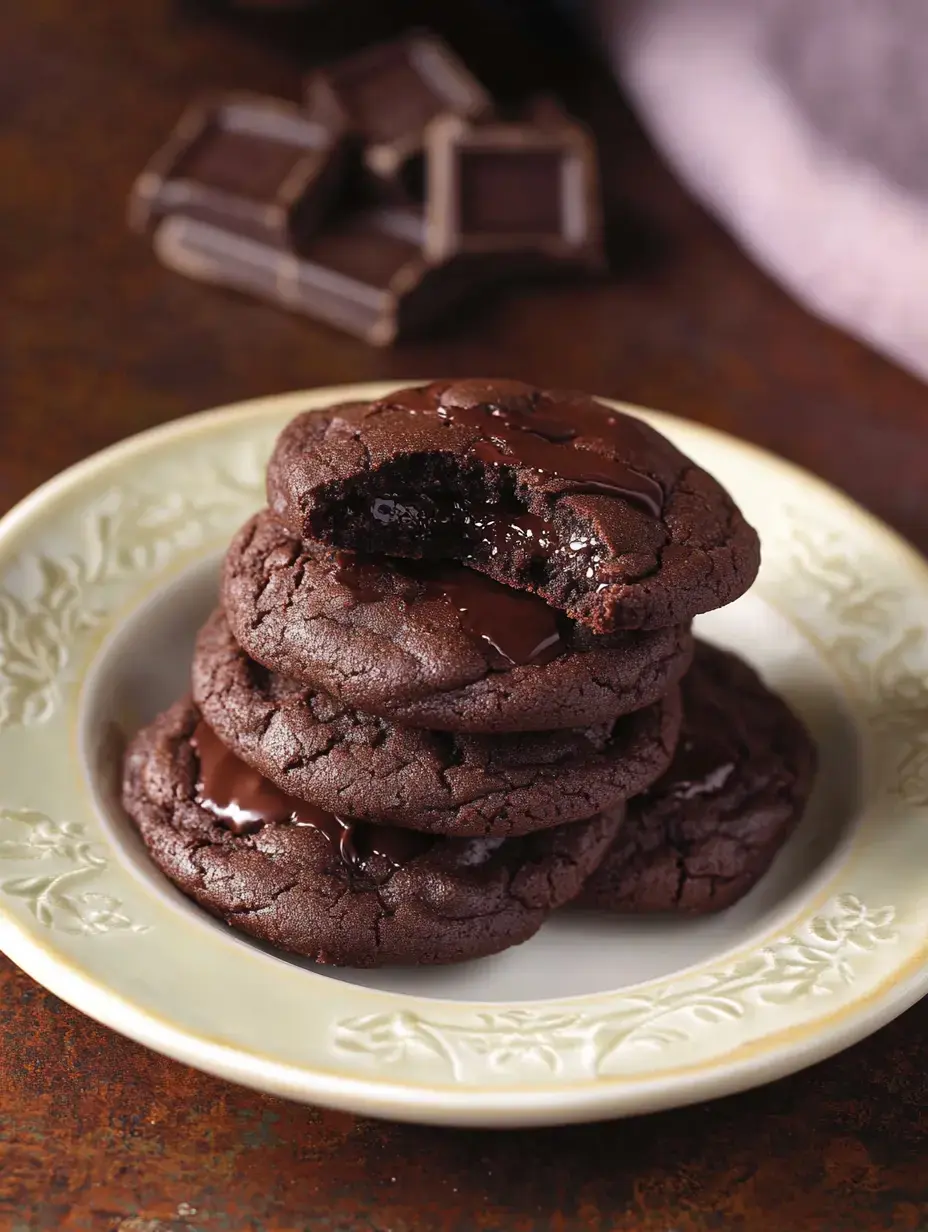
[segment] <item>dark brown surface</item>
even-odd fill
[[[320,382],[501,372],[548,385],[576,385],[649,403],[734,431],[815,469],[928,549],[928,391],[913,379],[806,315],[765,279],[672,183],[610,91],[593,76],[570,100],[601,132],[610,209],[628,214],[626,238],[615,245],[627,273],[613,284],[517,293],[443,341],[383,354],[321,327],[189,282],[158,268],[146,247],[122,229],[125,193],[188,99],[203,87],[255,89],[296,96],[302,62],[242,29],[181,23],[162,0],[137,5],[120,0],[33,0],[0,5],[0,107],[2,338],[8,348],[0,379],[0,506],[5,507],[62,467],[131,432],[208,405]],[[311,1227],[333,1232],[664,1232],[924,1229],[928,1224],[928,1002],[838,1059],[754,1093],[630,1123],[500,1135],[388,1126],[262,1097],[189,1071],[98,1027],[0,960],[0,1229],[9,1232],[286,1232]]]
[[[413,727],[484,733],[582,727],[609,721],[657,700],[685,672],[693,651],[688,626],[600,637],[562,618],[538,597],[503,585],[461,565],[391,565],[303,546],[266,512],[247,523],[230,546],[224,566],[223,605],[236,640],[251,657],[278,674],[319,688],[356,708]]]

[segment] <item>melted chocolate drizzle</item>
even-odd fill
[[[514,590],[464,567],[445,566],[432,570],[425,584],[425,595],[445,600],[459,613],[463,629],[473,637],[486,642],[510,665],[545,664],[558,657],[566,649],[555,611],[534,595]]]
[[[470,637],[488,644],[507,666],[547,664],[564,652],[565,646],[556,611],[536,596],[509,588],[463,566],[449,564],[418,566],[377,565],[343,559],[335,574],[336,581],[347,588],[358,603],[377,602],[390,593],[386,571],[391,568],[419,584],[423,599],[436,599],[447,603],[459,616],[461,627]]]
[[[396,869],[428,849],[433,841],[429,835],[393,826],[359,822],[329,813],[309,803],[288,795],[226,748],[209,725],[201,719],[190,740],[200,762],[196,790],[196,803],[236,835],[252,833],[271,823],[313,827],[328,840],[350,872],[369,874],[368,865],[373,857],[380,856]]]
[[[480,431],[482,438],[471,447],[471,455],[493,465],[514,465],[528,468],[547,478],[567,481],[570,493],[618,496],[641,508],[649,516],[660,519],[665,495],[658,481],[623,462],[573,445],[578,438],[603,441],[616,455],[640,445],[640,429],[633,418],[610,410],[593,399],[578,396],[564,401],[537,397],[514,384],[469,382],[447,387],[432,408],[446,422],[462,424]],[[410,409],[423,409],[415,399]],[[403,405],[407,406],[407,395],[403,394]]]

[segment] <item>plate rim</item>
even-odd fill
[[[249,1088],[288,1099],[394,1121],[466,1128],[515,1128],[591,1122],[661,1111],[736,1094],[797,1073],[847,1049],[897,1018],[926,994],[913,973],[925,965],[926,947],[905,964],[910,971],[897,998],[886,999],[885,988],[898,982],[891,977],[865,998],[867,1013],[854,1014],[858,1003],[808,1025],[776,1033],[809,1037],[804,1047],[774,1052],[758,1061],[748,1056],[730,1065],[680,1067],[662,1078],[608,1075],[570,1084],[542,1085],[535,1088],[432,1083],[427,1086],[400,1083],[378,1077],[359,1078],[265,1060],[250,1052],[208,1041],[138,1007],[47,952],[20,931],[13,950],[7,945],[9,920],[0,916],[0,951],[47,990],[107,1028],[180,1063]],[[843,1020],[843,1029],[825,1034],[818,1029],[832,1018]],[[700,1072],[683,1088],[679,1079],[691,1068]],[[102,1003],[97,1010],[82,1002],[83,994]],[[114,1021],[115,1012],[125,1013],[128,1017]],[[312,1077],[313,1089],[308,1091],[306,1077]]]
[[[925,944],[860,1000],[806,1024],[773,1032],[775,1037],[797,1035],[795,1042],[756,1057],[756,1043],[743,1058],[725,1065],[706,1062],[674,1069],[662,1077],[607,1074],[576,1081],[538,1084],[537,1090],[520,1086],[397,1082],[376,1072],[356,1077],[261,1058],[237,1048],[201,1038],[121,996],[45,944],[0,905],[0,948],[21,968],[57,996],[112,1029],[177,1060],[259,1090],[392,1119],[466,1125],[546,1124],[588,1120],[655,1110],[731,1093],[786,1075],[830,1056],[885,1025],[928,992]],[[35,512],[109,468],[153,448],[254,416],[259,411],[298,413],[309,395],[319,403],[370,398],[417,381],[390,380],[292,391],[205,410],[137,433],[81,460],[39,486],[0,518],[0,544]],[[748,451],[765,467],[787,472],[872,531],[928,589],[928,564],[915,548],[890,527],[838,489],[803,468],[756,445],[693,420],[606,398],[606,402],[670,428],[678,424],[721,445]],[[680,1082],[687,1068],[698,1070],[690,1081]]]

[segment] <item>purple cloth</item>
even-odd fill
[[[687,186],[732,232],[750,254],[810,309],[863,339],[928,379],[928,4],[923,0],[636,0],[591,0],[616,68],[653,140]]]

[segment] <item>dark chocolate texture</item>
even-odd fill
[[[454,116],[441,116],[429,126],[426,141],[427,185],[425,247],[431,260],[444,260],[454,253],[532,251],[554,260],[575,260],[599,268],[604,265],[600,198],[596,151],[592,138],[580,126],[561,116],[555,121],[550,114],[542,124],[527,120],[475,125]]]
[[[366,553],[459,560],[509,586],[529,590],[599,633],[674,625],[732,601],[749,588],[759,565],[759,542],[726,490],[649,425],[582,394],[539,390],[515,380],[438,382],[392,394],[366,407],[305,413],[282,432],[268,470],[268,498],[274,514],[302,538]],[[533,519],[531,535],[518,533],[527,516]]]
[[[436,410],[441,419],[481,433],[472,450],[474,456],[493,465],[513,465],[533,471],[543,479],[566,480],[568,492],[617,496],[639,506],[653,518],[661,518],[665,493],[657,480],[621,459],[623,454],[634,450],[640,439],[639,422],[590,399],[576,399],[564,405],[541,406],[529,397],[498,397],[498,384],[474,382],[452,386],[442,394]],[[563,448],[582,437],[603,439],[613,456],[587,457],[587,451]]]
[[[288,310],[303,313],[352,334],[373,345],[388,346],[401,337],[431,332],[466,302],[506,276],[505,266],[495,269],[485,262],[463,258],[438,268],[427,265],[421,256],[416,217],[399,211],[377,209],[350,215],[303,242],[300,254],[179,214],[163,220],[154,236],[154,248],[160,260],[172,270],[201,281],[256,295]]]
[[[345,145],[338,123],[314,120],[289,103],[258,96],[232,95],[195,105],[185,112],[170,138],[137,179],[130,199],[129,220],[134,229],[151,230],[166,216],[177,215],[229,230],[234,234],[287,249],[291,244],[297,248],[314,234],[329,211],[343,178]]]
[[[287,793],[342,816],[391,822],[440,835],[506,837],[587,818],[645,789],[669,764],[677,739],[680,717],[678,689],[672,689],[660,703],[609,723],[583,729],[484,736],[406,728],[350,708],[325,693],[276,675],[249,659],[235,641],[224,614],[218,611],[199,634],[193,665],[193,695],[206,720],[230,749]]]
[[[554,610],[533,596],[506,588],[486,577],[459,565],[435,563],[419,569],[410,566],[407,574],[419,587],[424,601],[437,600],[451,616],[456,613],[462,630],[473,640],[486,643],[493,663],[506,667],[535,665],[542,666],[561,656],[567,648]],[[380,602],[390,590],[389,583],[383,584],[383,564],[372,562],[360,563],[355,559],[350,562],[342,561],[334,580],[346,589],[355,603]]]
[[[339,62],[311,72],[305,80],[305,107],[309,114],[338,112],[359,143],[368,172],[387,183],[400,175],[406,162],[421,151],[426,125],[441,113],[472,119],[490,114],[493,105],[486,91],[445,43],[431,34],[413,33],[399,40],[367,48]]]
[[[596,636],[529,593],[512,590],[460,564],[365,559],[299,541],[266,511],[251,520],[233,540],[224,567],[223,599],[232,630],[249,655],[273,671],[335,695],[350,706],[411,726],[471,732],[544,730],[604,723],[657,701],[687,668],[693,643],[687,627]]]
[[[398,861],[379,854],[375,844],[363,861],[348,859],[320,827],[273,819],[248,832],[236,834],[202,802],[202,769],[194,739],[203,721],[192,701],[181,701],[158,718],[132,741],[126,761],[123,800],[155,864],[191,899],[236,930],[318,962],[366,967],[390,964],[432,964],[462,961],[498,952],[533,936],[549,913],[575,896],[618,831],[622,809],[587,821],[512,840],[409,838],[421,846]]]
[[[760,880],[801,816],[813,784],[816,756],[811,737],[787,705],[764,685],[753,669],[733,654],[698,641],[693,667],[683,680],[684,722],[676,754],[667,773],[645,793],[629,803],[627,825],[583,891],[581,904],[619,912],[678,912],[701,914],[721,910],[735,903]]]

